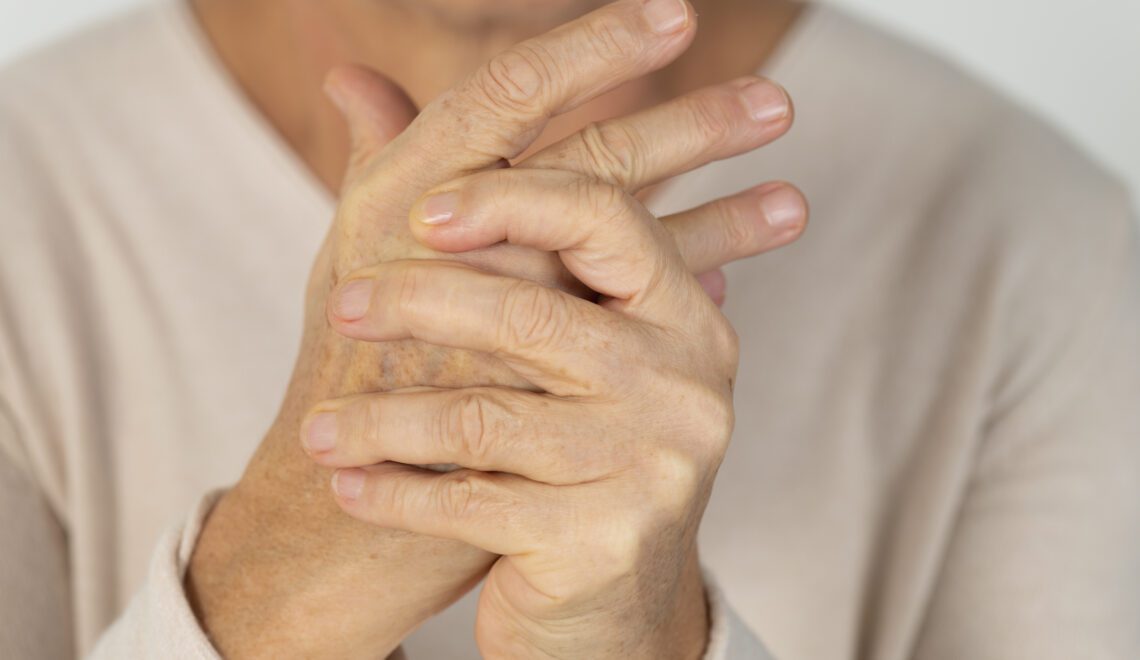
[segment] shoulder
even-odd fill
[[[100,171],[101,145],[122,139],[127,124],[123,109],[131,104],[130,87],[132,60],[144,60],[154,10],[142,10],[85,29],[0,67],[0,210],[0,226],[10,239],[0,243],[6,267],[0,267],[6,281],[12,279],[8,269],[37,257],[48,258],[69,242],[65,234],[79,198],[72,193],[91,188],[93,173]]]
[[[849,212],[854,203],[864,208],[869,222],[889,222],[897,227],[956,242],[931,247],[963,253],[963,265],[976,265],[987,259],[1000,259],[1007,276],[1019,280],[1023,290],[1066,290],[1060,276],[1076,281],[1097,277],[1107,258],[1135,240],[1132,199],[1122,182],[1046,121],[943,58],[834,9],[813,7],[784,60],[776,62],[775,73],[785,80],[797,102],[797,125],[789,141],[791,155],[829,213]]]
[[[849,288],[862,286],[897,319],[928,318],[927,327],[986,326],[987,343],[968,350],[991,352],[998,406],[1026,395],[1032,388],[1061,381],[1048,375],[1078,364],[1089,351],[1128,348],[1099,346],[1096,337],[1125,322],[1111,312],[1140,307],[1136,218],[1128,189],[1115,176],[1047,122],[943,58],[831,8],[813,8],[768,73],[787,86],[796,103],[797,122],[788,138],[740,162],[739,177],[787,178],[802,186],[813,207],[813,225],[788,255],[785,267],[815,281],[821,263]]]
[[[0,226],[8,236],[24,237],[22,248],[17,241],[0,241],[0,254],[20,253],[25,260],[38,253],[44,260],[60,259],[68,244],[77,244],[84,225],[128,196],[129,191],[146,190],[158,173],[175,165],[170,146],[191,141],[182,128],[193,126],[193,111],[188,109],[195,94],[195,71],[179,21],[185,21],[184,8],[174,1],[164,0],[119,15],[93,25],[0,67]]]
[[[0,155],[0,167],[7,169],[17,167],[31,174],[44,169],[54,170],[83,165],[96,170],[95,156],[108,153],[108,147],[127,148],[148,123],[147,115],[162,106],[162,91],[176,84],[178,60],[176,20],[181,7],[166,0],[129,11],[90,26],[0,67]]]
[[[53,409],[72,392],[68,374],[86,384],[99,358],[93,348],[101,294],[93,261],[116,259],[108,216],[115,216],[116,190],[136,188],[147,163],[129,167],[125,164],[156,148],[147,133],[146,115],[154,110],[155,80],[170,79],[173,59],[169,26],[173,4],[165,2],[136,9],[85,29],[0,67],[0,407],[24,444],[15,445],[15,431],[0,427],[0,450],[23,464],[36,463],[40,484],[62,469],[42,447],[54,447],[53,420],[42,413]]]
[[[177,8],[166,1],[119,14],[90,25],[35,50],[31,51],[0,67],[0,107],[9,112],[16,110],[44,112],[56,110],[51,103],[68,101],[97,102],[109,98],[108,89],[121,80],[129,80],[131,76],[150,77],[149,72],[162,63],[155,61],[167,36],[166,27]]]
[[[83,267],[90,253],[100,248],[88,235],[114,195],[108,192],[137,172],[121,165],[140,151],[149,86],[167,64],[164,27],[170,4],[146,6],[85,29],[0,67],[0,236],[0,297],[8,314],[0,314],[0,342],[13,342],[17,326],[30,326],[32,318],[45,312],[45,305],[74,300],[89,277]]]
[[[944,188],[969,165],[982,162],[1005,167],[1007,174],[1016,174],[1012,189],[1041,180],[1076,177],[1072,182],[1090,188],[1092,193],[1119,195],[1123,188],[1115,178],[1046,121],[956,64],[912,42],[834,8],[813,5],[772,66],[773,74],[790,88],[797,102],[797,133],[807,131],[816,139],[827,139],[838,157],[851,160],[861,150],[864,168],[874,173],[912,171],[907,178],[929,184],[928,189]]]

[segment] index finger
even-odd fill
[[[517,157],[536,139],[551,117],[567,111],[619,85],[665,66],[685,51],[695,32],[695,14],[686,0],[619,0],[536,38],[525,41],[497,55],[457,86],[428,105],[412,124],[392,145],[401,158],[411,158],[419,184],[426,187]]]

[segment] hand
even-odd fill
[[[442,251],[473,249],[501,242],[558,253],[567,270],[603,298],[595,304],[533,282],[442,261],[397,261],[355,271],[333,292],[328,321],[347,338],[376,342],[413,339],[496,356],[539,391],[500,386],[455,389],[414,388],[340,398],[318,404],[304,425],[306,448],[317,463],[338,468],[334,486],[338,503],[350,515],[380,526],[462,541],[503,556],[492,567],[480,598],[476,639],[485,658],[697,658],[704,651],[708,623],[695,542],[698,525],[732,430],[732,386],[737,364],[737,339],[729,324],[689,274],[671,236],[630,193],[678,161],[660,157],[619,172],[512,168],[467,176],[435,188],[412,208],[413,231],[425,244]],[[700,103],[702,120],[737,128],[753,123],[739,93],[751,80],[715,88],[626,121],[620,135],[683,116],[687,104]],[[750,192],[750,200],[799,231],[806,219],[806,205],[797,191],[786,184],[770,184]],[[444,475],[411,466],[447,462],[466,468]]]
[[[295,441],[303,414],[321,399],[419,385],[450,387],[486,385],[533,388],[495,357],[460,349],[442,349],[411,340],[366,344],[346,339],[329,330],[325,317],[328,292],[361,265],[409,258],[443,256],[417,243],[406,225],[409,208],[424,190],[462,174],[497,168],[523,151],[550,118],[625,81],[661,67],[683,51],[693,34],[691,17],[656,32],[637,0],[624,0],[502,54],[418,115],[405,95],[388,82],[357,68],[344,68],[330,79],[330,89],[350,121],[354,143],[353,159],[335,221],[313,269],[306,301],[306,323],[299,359],[282,408],[239,483],[217,504],[207,521],[188,570],[187,588],[196,612],[218,649],[227,657],[299,655],[372,658],[389,652],[410,630],[463,593],[485,572],[495,556],[463,543],[374,528],[342,514],[327,494],[329,472],[307,460]],[[678,235],[703,271],[778,241],[778,232],[763,228],[748,194],[677,218]],[[586,292],[547,255],[499,246],[460,256],[485,268]],[[675,145],[674,154],[695,164],[750,149],[786,130],[786,120],[764,129],[696,135]],[[570,139],[545,152],[549,162],[592,163],[598,138],[609,131],[600,126],[576,143]],[[724,242],[725,235],[750,237],[747,242]],[[702,227],[718,238],[690,240],[704,235]],[[652,138],[647,144],[659,149],[664,141]]]

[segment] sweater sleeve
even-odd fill
[[[219,656],[209,641],[191,609],[184,590],[184,574],[204,520],[221,492],[215,492],[204,497],[182,527],[170,530],[160,540],[152,557],[146,582],[134,596],[125,611],[105,633],[89,657],[93,660],[125,658],[150,658],[167,657],[200,660],[219,660]]]
[[[1140,258],[1133,224],[1122,214],[1112,220],[1086,218],[1099,239],[1097,249],[1071,263],[1057,255],[1043,254],[1044,265],[1031,271],[1032,279],[1049,281],[1048,290],[1035,290],[1010,301],[1031,324],[1009,323],[1008,333],[1020,359],[1005,370],[953,533],[945,551],[942,568],[913,657],[923,660],[966,658],[977,660],[1061,660],[1073,658],[1112,660],[1140,657]]]
[[[733,610],[711,572],[705,571],[704,578],[709,606],[710,628],[709,644],[703,660],[771,660],[772,657],[760,641]]]
[[[13,446],[15,431],[4,409],[0,405],[0,658],[67,659],[73,655],[73,632],[69,593],[67,543],[64,529],[49,505],[8,449]]]
[[[0,404],[0,594],[0,658],[18,658],[28,660],[65,660],[76,656],[68,570],[68,543],[65,529],[37,487],[22,468],[11,448],[17,447],[15,427]],[[146,581],[117,620],[104,632],[87,658],[91,660],[118,660],[138,658],[176,658],[190,660],[221,660],[192,611],[184,587],[185,573],[205,519],[224,491],[205,494],[183,525],[168,530],[160,539],[152,555]],[[403,649],[397,648],[387,660],[405,660]],[[709,660],[749,657],[716,655]]]
[[[62,660],[76,656],[76,638],[71,600],[68,540],[66,530],[39,487],[22,466],[16,429],[4,406],[0,405],[0,602],[0,658],[20,658],[30,660]],[[218,659],[216,654],[191,611],[183,589],[183,574],[202,522],[218,494],[206,495],[183,527],[165,533],[154,552],[146,582],[114,625],[104,633],[89,657],[97,659],[156,658]]]
[[[146,584],[135,596],[125,612],[100,640],[91,656],[92,660],[141,657],[172,657],[207,660],[220,660],[190,609],[183,587],[185,571],[204,520],[221,493],[215,492],[204,497],[181,529],[171,529],[160,541],[153,556]],[[709,644],[703,660],[771,660],[771,656],[752,632],[734,612],[712,575],[706,572],[705,580],[711,626]],[[402,649],[397,649],[388,660],[401,660],[405,657]]]
[[[82,184],[57,165],[75,161],[59,156],[58,144],[68,144],[57,124],[45,118],[44,86],[38,84],[35,67],[0,71],[0,265],[0,658],[39,660],[72,658],[91,647],[93,616],[85,618],[78,604],[85,595],[103,611],[114,607],[114,595],[100,587],[92,598],[89,577],[75,567],[88,560],[77,549],[73,529],[114,526],[112,517],[78,520],[71,500],[87,495],[71,482],[76,469],[93,469],[83,462],[88,453],[74,454],[64,438],[77,438],[68,432],[81,421],[54,408],[82,409],[65,395],[72,390],[87,391],[95,388],[82,353],[70,350],[72,336],[94,336],[89,320],[73,304],[90,296],[78,283],[91,277],[78,245],[78,217],[69,206]],[[197,658],[216,657],[189,608],[181,588],[182,569],[202,515],[198,510],[188,525],[163,537],[153,556],[147,580],[126,611],[98,640],[92,655],[97,658]],[[74,366],[73,381],[58,377],[58,365]],[[87,448],[97,454],[104,448]]]

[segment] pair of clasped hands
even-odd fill
[[[622,83],[663,67],[683,52],[695,34],[695,14],[683,0],[621,0],[501,54],[419,112],[395,85],[360,67],[343,67],[330,74],[326,90],[350,123],[354,150],[337,215],[311,275],[301,353],[281,411],[238,484],[215,504],[191,560],[186,586],[196,613],[217,649],[227,657],[382,658],[397,650],[404,636],[484,579],[474,636],[487,658],[700,658],[708,641],[709,616],[696,552],[696,530],[731,433],[738,338],[714,301],[725,292],[719,265],[792,242],[807,221],[804,199],[786,183],[767,184],[658,220],[633,196],[639,191],[692,168],[759,147],[785,133],[792,121],[788,96],[771,82],[749,77],[701,90],[631,116],[595,124],[516,163],[551,119]],[[461,466],[450,473],[424,468],[435,463]]]

